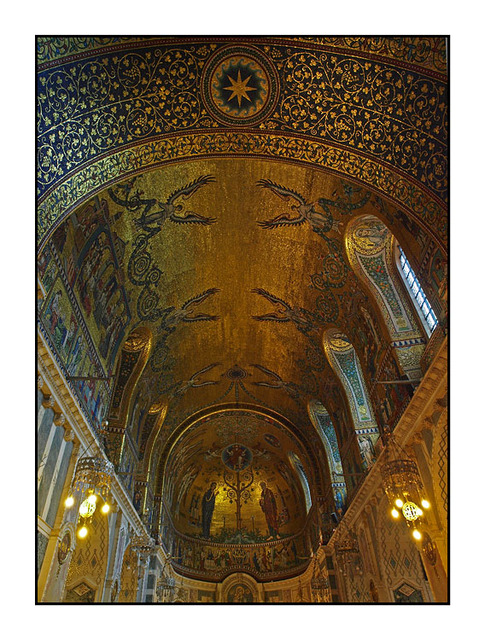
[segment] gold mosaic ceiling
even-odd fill
[[[321,346],[324,330],[334,326],[350,334],[349,303],[361,286],[351,270],[345,251],[345,228],[351,218],[359,214],[380,216],[411,254],[429,234],[441,247],[446,247],[445,78],[439,39],[422,40],[411,63],[393,39],[330,40],[234,39],[120,39],[116,42],[53,38],[39,40],[39,242],[45,254],[47,240],[62,219],[73,226],[59,254],[65,267],[86,254],[75,242],[78,222],[93,208],[102,207],[107,233],[116,245],[119,263],[115,271],[129,303],[123,317],[123,338],[138,326],[151,331],[151,352],[132,396],[147,409],[157,403],[167,408],[161,443],[190,415],[223,403],[243,402],[272,410],[292,421],[300,430],[310,429],[306,403],[315,397],[325,403],[335,379]],[[101,334],[95,312],[83,312],[104,372],[113,374],[122,342],[109,360],[109,327],[113,333],[120,307],[114,304],[106,311]],[[79,308],[86,291],[73,285]]]

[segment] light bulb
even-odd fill
[[[424,507],[422,508],[429,509],[430,507],[430,503],[425,499],[424,498],[421,502],[421,505]]]
[[[400,508],[402,507],[404,503],[403,502],[402,500],[398,498],[398,499],[395,500],[395,504]]]
[[[78,531],[77,533],[78,537],[82,539],[86,537],[88,532],[88,530],[86,526],[82,526]]]
[[[392,509],[391,514],[394,518],[398,518],[399,517],[399,513],[396,509]]]
[[[74,503],[74,497],[71,495],[67,497],[65,501],[65,506],[66,508],[70,508]]]
[[[95,504],[97,500],[97,496],[95,494],[91,494],[87,499],[87,501],[91,504]]]
[[[420,540],[422,538],[422,534],[418,531],[420,530],[415,529],[413,532],[413,536],[416,540]]]
[[[423,515],[423,511],[418,507],[417,507],[416,511],[418,515],[418,516],[422,516]]]
[[[94,513],[96,509],[96,503],[92,501],[87,498],[81,504],[79,508],[79,513],[83,518],[87,518],[91,517]]]
[[[107,503],[105,503],[102,508],[101,510],[103,514],[107,514],[110,510],[110,505]]]

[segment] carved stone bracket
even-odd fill
[[[66,419],[64,414],[62,413],[55,413],[54,418],[54,424],[57,426],[62,426],[66,423]]]
[[[43,400],[42,403],[42,404],[46,409],[53,408],[54,408],[55,402],[54,398],[52,396],[48,395],[46,395]]]

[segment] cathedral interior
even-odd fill
[[[36,36],[37,327],[37,603],[349,604],[448,603],[448,46],[447,37]]]

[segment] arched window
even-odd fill
[[[412,268],[401,247],[399,245],[399,262],[401,269],[401,274],[409,291],[429,336],[436,327],[438,323],[437,318]]]
[[[420,361],[426,345],[426,333],[413,312],[413,303],[409,300],[407,288],[402,278],[403,274],[396,261],[396,239],[383,222],[374,216],[366,215],[354,218],[349,224],[346,233],[346,246],[349,259],[356,275],[367,288],[377,304],[388,329],[391,343],[403,372],[412,379],[421,377],[421,366]],[[371,335],[365,330],[368,335],[363,342],[363,347],[371,356],[377,352],[376,347],[371,351],[372,339],[376,332]],[[363,314],[364,326],[369,324],[368,312],[361,304],[359,310]],[[372,366],[376,369],[376,362],[372,361]],[[374,342],[380,343],[379,336]]]

